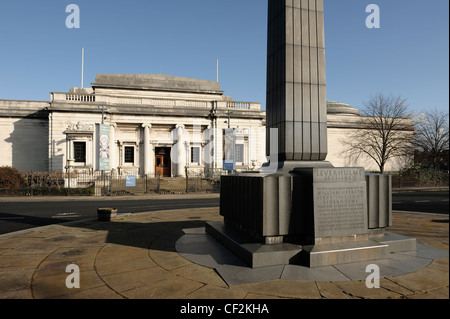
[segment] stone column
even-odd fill
[[[171,150],[171,157],[173,174],[177,177],[185,177],[186,153],[185,148],[186,150],[184,135],[185,125],[176,125],[176,126],[173,132],[174,144]]]
[[[243,173],[221,177],[220,213],[224,218],[224,223],[207,223],[206,231],[227,246],[232,245],[235,251],[252,267],[259,267],[295,263],[311,267],[317,267],[361,261],[369,261],[386,258],[388,244],[379,238],[375,241],[369,240],[369,226],[367,205],[371,205],[370,215],[376,223],[371,227],[389,226],[389,180],[381,188],[376,186],[376,179],[369,187],[371,193],[368,201],[364,168],[335,168],[325,160],[327,153],[327,128],[323,0],[269,0],[267,104],[267,136],[273,129],[278,129],[279,143],[279,164],[277,173],[267,174],[262,169],[262,174]],[[233,235],[242,232],[254,238],[236,247],[242,237]],[[261,249],[266,244],[277,244],[268,249]],[[263,257],[258,254],[263,251],[268,252]],[[404,247],[401,241],[395,245]],[[255,239],[259,241],[259,246],[254,244]],[[414,242],[409,247],[414,248]]]
[[[153,177],[155,177],[155,145],[150,140],[150,175]]]
[[[75,160],[74,151],[73,137],[68,136],[70,137],[68,138],[69,146],[69,155],[68,159],[73,160]]]
[[[202,138],[205,143],[202,151],[203,161],[205,168],[205,172],[208,173],[212,173],[211,171],[213,168],[213,160],[214,162],[213,155],[214,149],[213,145],[214,139],[214,133],[210,125],[204,130],[203,134],[203,138]]]
[[[117,152],[116,154],[117,148],[116,137],[116,132],[117,124],[115,123],[111,123],[110,126],[110,168],[112,172],[116,172],[117,170]]]
[[[144,130],[144,174],[146,175],[150,175],[151,171],[151,150],[152,146],[150,143],[150,128],[153,126],[150,124],[142,124],[142,126]]]
[[[324,161],[327,155],[327,121],[324,23],[323,0],[269,0],[268,29],[267,97],[267,136],[272,128],[277,128],[279,140],[279,161]],[[269,144],[266,150],[271,150]]]

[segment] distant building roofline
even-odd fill
[[[93,89],[98,88],[124,89],[139,90],[168,91],[194,93],[210,94],[223,95],[224,91],[222,91],[219,82],[180,77],[160,74],[99,74],[96,76],[95,83],[91,84]]]
[[[330,114],[350,114],[359,115],[360,117],[361,114],[359,110],[347,104],[339,102],[333,101],[327,101],[327,113]]]

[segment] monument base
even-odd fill
[[[379,243],[369,240],[365,241],[345,242],[339,243],[335,243],[315,245],[303,246],[299,256],[300,260],[300,264],[311,268],[355,262],[381,259],[386,258],[387,254],[388,245]]]
[[[369,261],[387,258],[389,254],[416,250],[416,239],[392,233],[386,233],[380,236],[372,237],[370,235],[368,239],[360,238],[355,241],[330,242],[324,244],[303,246],[294,244],[286,243],[268,245],[256,242],[250,237],[221,222],[207,222],[205,228],[206,232],[213,237],[223,245],[229,249],[251,268],[258,268],[282,265],[298,265],[312,268],[343,264],[364,261]]]
[[[371,177],[369,184],[363,168],[335,168],[326,162],[294,163],[284,162],[276,173],[271,174],[255,173],[242,173],[222,177],[220,204],[220,212],[224,219],[224,224],[207,224],[207,232],[238,255],[250,266],[254,268],[291,263],[312,267],[380,259],[385,258],[389,252],[415,251],[415,240],[385,233],[383,227],[391,224],[390,197],[390,180],[383,184],[379,182],[384,176]],[[369,219],[379,221],[369,225]],[[368,210],[369,203],[378,203],[374,205]],[[377,218],[371,218],[374,213]]]
[[[365,173],[363,168],[338,168],[330,167],[325,163],[301,163],[300,167],[294,167],[271,174],[243,173],[234,175],[222,176],[221,183],[220,213],[224,218],[225,223],[265,244],[279,243],[283,237],[284,241],[305,244],[316,244],[322,242],[324,238],[333,237],[341,237],[368,234],[367,203]],[[315,164],[319,167],[310,167]]]
[[[269,244],[263,244],[255,241],[250,237],[221,222],[208,222],[205,227],[205,231],[229,249],[251,268],[258,268],[278,265],[293,264],[297,264],[299,261],[299,254],[301,251],[301,246],[289,243]]]
[[[263,244],[256,241],[250,237],[221,222],[208,222],[205,227],[205,231],[229,249],[251,268],[259,268],[280,265],[286,265],[290,264],[304,266],[311,268],[365,261],[369,261],[388,258],[389,254],[412,251],[416,251],[416,239],[388,232],[380,235],[358,238],[354,241],[345,240],[305,246],[287,243],[273,244]]]
[[[371,240],[381,244],[388,244],[388,249],[387,253],[399,253],[403,252],[416,251],[416,239],[393,233],[383,231],[381,234],[371,235],[369,237]]]

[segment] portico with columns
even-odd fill
[[[129,75],[99,74],[91,89],[81,89],[73,88],[67,93],[51,93],[51,103],[48,111],[52,114],[49,129],[50,148],[49,152],[50,170],[63,170],[70,161],[70,167],[78,171],[95,171],[100,169],[98,155],[100,144],[100,124],[109,125],[109,170],[110,174],[170,177],[185,177],[187,170],[197,173],[203,173],[212,169],[222,170],[222,130],[228,127],[228,111],[232,111],[231,125],[241,137],[239,141],[240,158],[239,169],[247,170],[265,162],[265,112],[261,110],[261,103],[235,102],[224,94],[217,82],[191,79],[162,75]],[[79,140],[74,149],[73,140]],[[67,143],[66,147],[57,147]]]
[[[144,137],[143,141],[144,147],[143,145],[144,151],[144,166],[143,171],[144,175],[149,175],[153,172],[151,172],[152,160],[151,161],[152,155],[152,147],[150,137],[151,124],[142,124],[142,125],[144,132]],[[154,149],[153,152],[154,154]]]
[[[109,157],[109,173],[118,175],[161,176],[173,177],[184,176],[187,170],[194,173],[221,172],[223,164],[223,130],[229,126],[236,131],[236,160],[237,170],[257,170],[266,160],[266,114],[259,103],[234,101],[222,91],[220,85],[216,82],[161,75],[98,74],[91,88],[72,88],[67,92],[52,92],[48,102],[12,100],[0,100],[0,166],[12,166],[24,171],[66,171],[67,166],[78,172],[94,172],[99,170],[100,124],[109,126],[109,149],[104,150],[106,141],[102,140],[102,154]],[[345,147],[341,140],[356,129],[363,129],[364,119],[357,109],[343,103],[327,101],[328,153],[326,160],[339,167],[362,165],[369,171],[378,169],[369,158],[359,158],[358,162],[342,155]],[[403,168],[408,159],[401,159],[387,162],[387,170],[396,171]],[[230,124],[227,115],[232,112]],[[287,146],[285,138],[281,144]],[[279,160],[287,160],[286,155]]]

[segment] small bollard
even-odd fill
[[[117,209],[115,208],[98,208],[97,210],[98,220],[101,221],[112,221],[116,220],[117,216]]]

